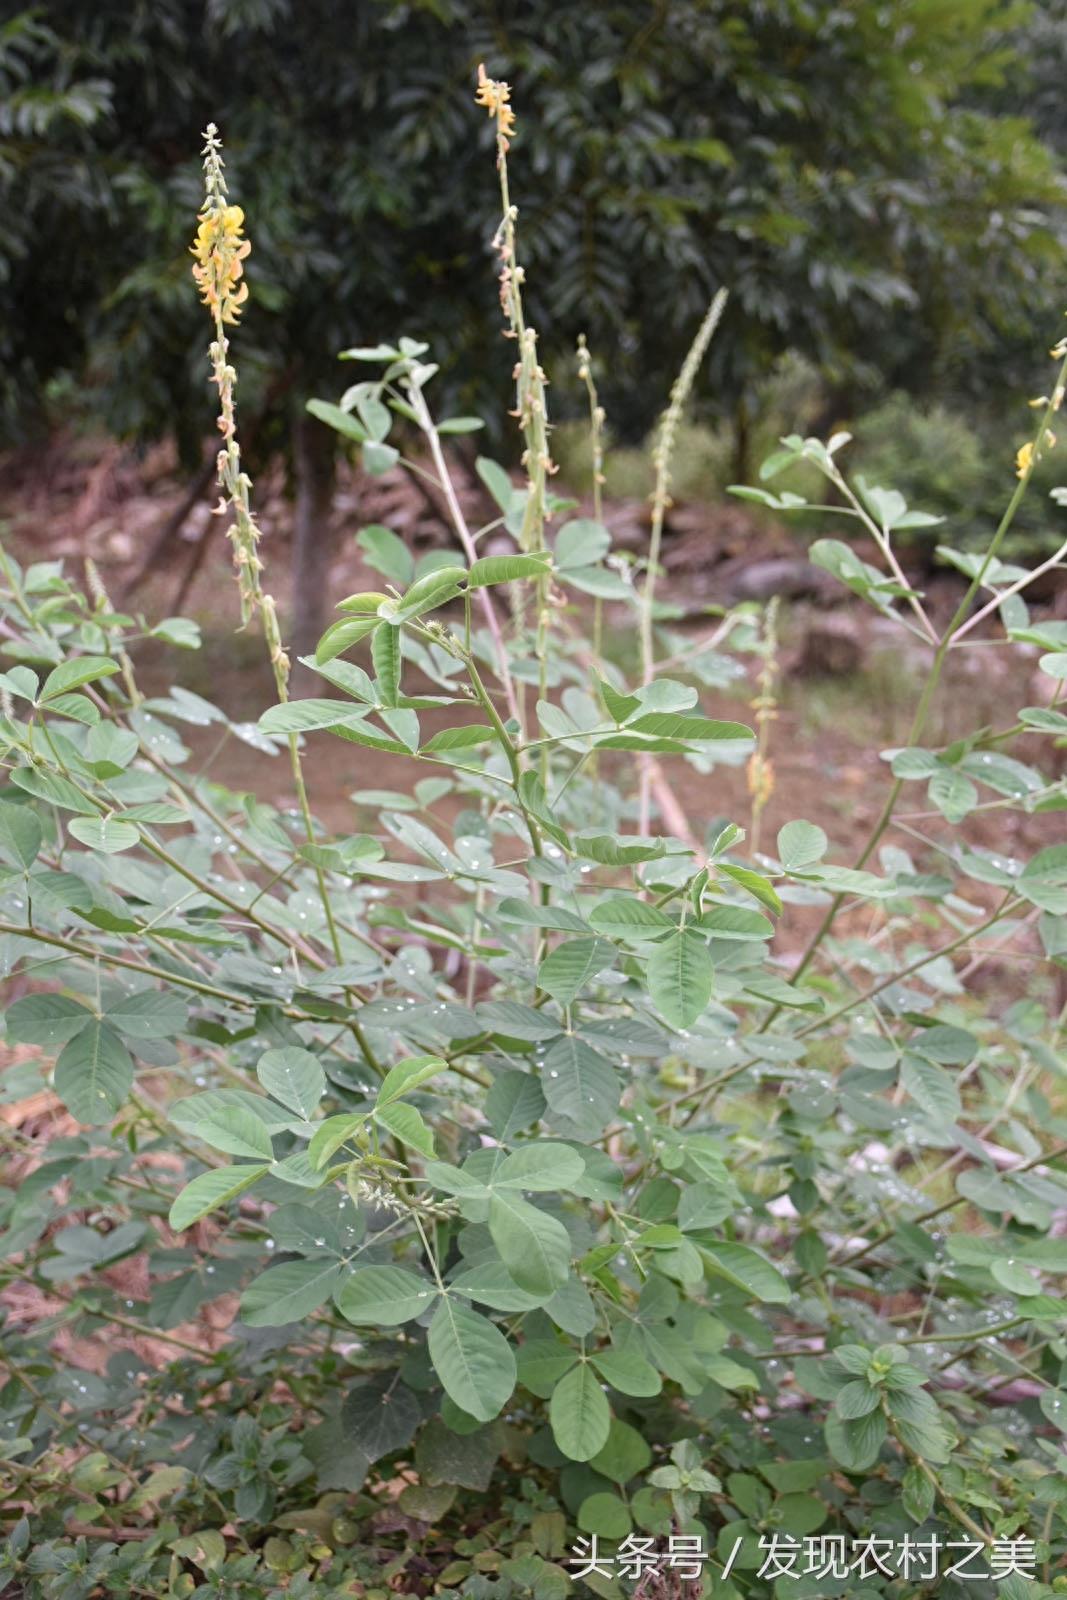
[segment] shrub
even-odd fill
[[[995,532],[1002,494],[1003,420],[968,417],[948,405],[921,406],[898,392],[861,417],[855,425],[854,469],[876,483],[891,483],[913,504],[943,515],[951,528],[953,542],[970,551],[982,551]],[[1047,455],[1035,467],[1032,496],[1019,508],[1006,544],[1006,554],[1023,560],[1051,555],[1062,541],[1056,525],[1061,514],[1047,503],[1050,492],[1057,486],[1059,474],[1057,462]],[[917,550],[930,550],[932,541],[920,531],[909,536]]]
[[[460,556],[420,563],[386,530],[367,541],[385,587],[344,599],[314,658],[325,692],[293,702],[238,443],[228,331],[240,312],[244,220],[226,197],[213,129],[196,269],[216,324],[211,360],[222,412],[221,478],[246,614],[268,640],[278,698],[251,727],[180,687],[144,698],[134,662],[145,635],[192,647],[192,629],[118,614],[91,569],[84,593],[54,563],[4,564],[3,958],[30,983],[7,1010],[9,1100],[41,1087],[42,1055],[76,1128],[37,1154],[13,1135],[4,1212],[9,1311],[2,1404],[13,1528],[0,1581],[26,1597],[463,1592],[474,1600],[555,1599],[575,1580],[595,1591],[768,1596],[814,1561],[805,1591],[1047,1595],[1067,1542],[1067,1479],[1062,1475],[1064,1204],[1061,1013],[1044,968],[1067,950],[1065,848],[993,847],[974,823],[1059,816],[1065,790],[1045,769],[1067,717],[1042,704],[942,749],[922,743],[947,656],[992,628],[1040,647],[1057,688],[1065,679],[1064,624],[1033,622],[997,553],[1046,441],[1058,387],[1027,452],[1007,515],[984,558],[955,555],[967,588],[943,633],[899,573],[893,540],[917,520],[893,490],[853,488],[839,467],[840,442],[788,437],[767,470],[818,469],[882,552],[878,571],[830,540],[817,553],[863,601],[925,641],[931,661],[907,745],[886,753],[886,800],[858,860],[842,865],[819,826],[796,818],[758,855],[733,823],[698,841],[652,826],[675,805],[660,763],[677,757],[708,773],[752,754],[751,731],[702,712],[697,688],[723,647],[691,640],[679,674],[664,669],[654,581],[674,433],[722,304],[713,305],[675,388],[656,444],[652,550],[639,586],[612,568],[607,530],[552,497],[545,396],[506,191],[498,244],[528,476],[521,488],[483,461],[514,553],[483,556],[450,487],[442,438],[468,424],[433,420],[431,352],[410,340],[347,352],[367,376],[316,413],[358,444],[369,467],[395,458],[394,421],[407,422],[454,517]],[[316,819],[301,765],[304,743],[334,739],[412,761],[410,789],[362,794],[382,808],[375,834],[328,833]],[[193,767],[189,746],[199,736],[245,740],[284,763],[297,805],[230,791]],[[593,654],[565,601],[623,596],[641,642],[640,681],[627,683]],[[56,1335],[104,1335],[115,1347],[102,1373],[52,1356]],[[230,1335],[188,1333],[204,1304],[241,1292]],[[510,111],[505,86],[482,82],[505,181]],[[766,797],[772,669],[765,659],[754,808]],[[814,908],[819,922],[792,965],[771,941]],[[991,962],[1010,958],[1032,977],[986,990]],[[25,1285],[50,1297],[36,1326],[17,1309]]]

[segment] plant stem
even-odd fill
[[[655,673],[653,623],[656,585],[665,515],[670,496],[670,468],[676,433],[687,400],[704,356],[724,311],[728,292],[721,288],[715,295],[695,337],[672,388],[669,403],[662,420],[654,456],[655,474],[649,548],[644,582],[640,599],[639,630],[641,681],[644,687],[652,683]],[[653,769],[648,756],[642,757],[638,831],[641,837],[648,836]]]

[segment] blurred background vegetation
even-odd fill
[[[996,0],[626,0],[587,6],[481,0],[57,0],[13,11],[0,30],[0,423],[9,449],[61,428],[143,444],[171,437],[187,465],[202,461],[211,436],[202,315],[190,286],[188,246],[200,197],[199,131],[214,118],[227,141],[228,171],[255,243],[240,348],[242,417],[250,465],[281,456],[308,538],[327,526],[335,440],[304,412],[308,396],[340,392],[339,348],[404,333],[430,339],[455,409],[505,415],[512,360],[501,340],[490,241],[499,216],[489,127],[470,103],[476,63],[511,81],[520,124],[512,161],[531,318],[542,332],[564,475],[582,465],[574,342],[585,331],[595,356],[610,429],[609,491],[639,495],[648,486],[638,448],[659,410],[709,295],[722,283],[732,292],[680,459],[682,492],[709,497],[754,472],[761,451],[785,428],[853,427],[860,467],[935,511],[965,510],[976,537],[996,511],[1026,419],[1019,408],[1045,383],[1044,349],[1057,335],[1064,306],[1067,0],[1030,5]],[[1021,534],[1043,546],[1048,498],[1035,495]],[[514,439],[491,441],[505,460]]]

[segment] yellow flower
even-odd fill
[[[1019,448],[1016,457],[1016,473],[1018,478],[1023,479],[1030,470],[1033,460],[1033,444],[1029,442]]]
[[[250,252],[251,242],[243,238],[244,213],[240,206],[216,204],[210,199],[201,213],[196,237],[191,247],[196,263],[192,270],[204,303],[226,323],[235,323],[248,293],[247,283],[240,282],[243,275],[243,262]]]
[[[499,133],[506,149],[509,136],[515,131],[515,115],[510,103],[510,87],[508,83],[490,79],[486,73],[484,64],[480,64],[478,70],[478,85],[475,97],[476,103],[486,108],[490,116],[496,119]]]
[[[748,791],[758,809],[762,809],[770,799],[775,789],[775,773],[772,761],[756,752],[750,757],[746,767],[746,779]]]

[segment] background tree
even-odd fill
[[[552,8],[519,2],[502,15],[484,0],[114,0],[57,0],[9,20],[0,36],[0,185],[10,223],[0,244],[1,410],[9,434],[75,390],[97,420],[119,436],[143,439],[174,432],[187,458],[203,449],[205,365],[186,249],[197,193],[196,134],[211,117],[221,121],[253,241],[251,302],[242,337],[244,416],[254,420],[255,455],[285,448],[296,493],[296,649],[307,650],[320,629],[334,446],[304,410],[308,395],[337,388],[337,349],[430,327],[453,399],[468,411],[506,389],[510,360],[500,336],[488,250],[497,205],[469,95],[476,61],[513,80],[521,121],[515,176],[533,168],[522,220],[532,320],[554,330],[547,354],[557,416],[566,410],[576,333],[612,355],[601,387],[614,427],[628,437],[644,433],[713,288],[729,284],[732,305],[714,353],[708,390],[735,424],[743,472],[753,380],[788,348],[815,360],[840,397],[871,381],[874,339],[888,384],[927,392],[966,381],[1050,293],[1063,181],[1056,161],[1022,121],[988,100],[1011,73],[1025,13],[999,0],[766,0],[740,9],[729,0]],[[1023,383],[1022,362],[1000,382]]]

